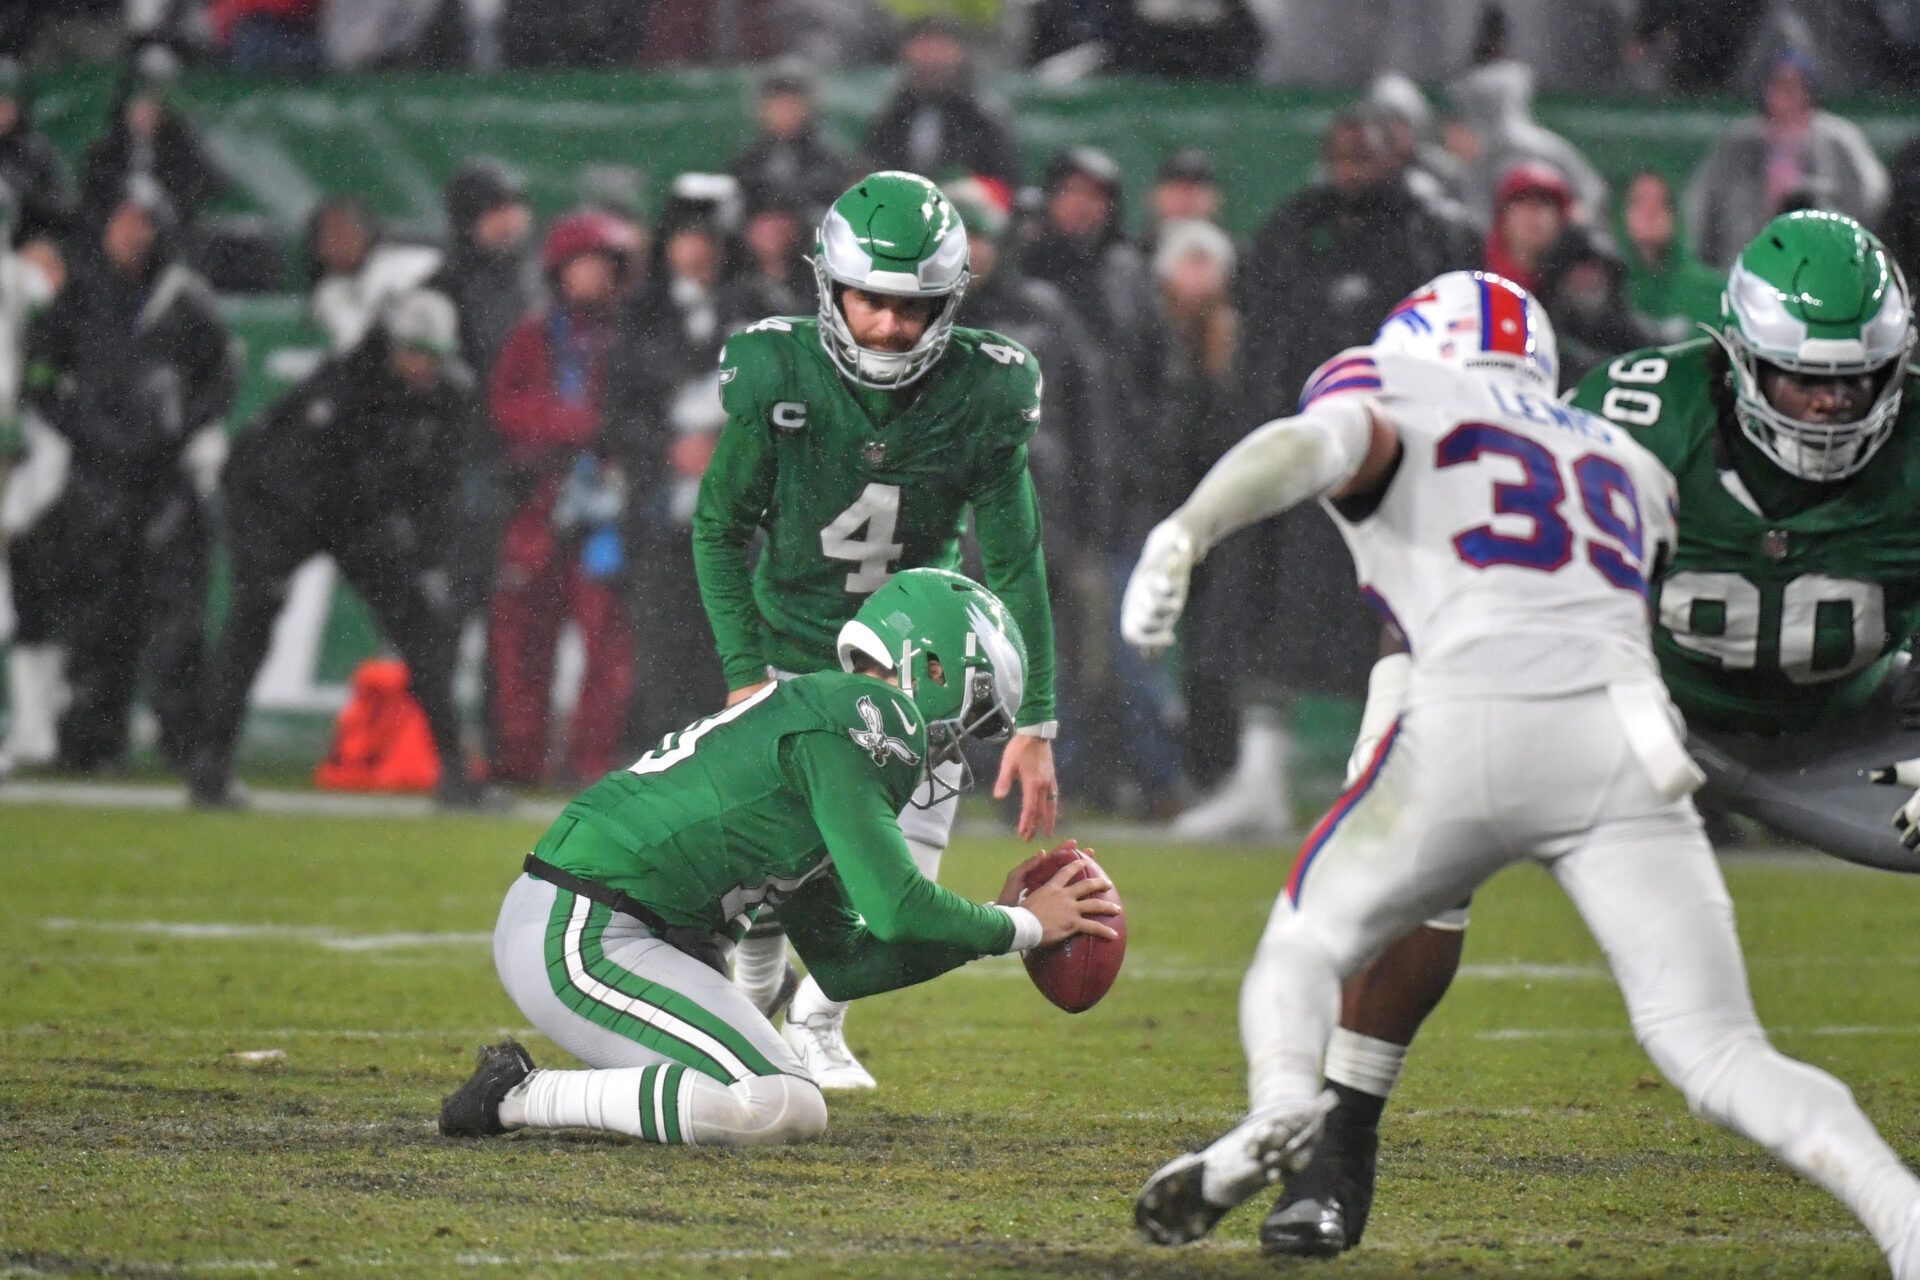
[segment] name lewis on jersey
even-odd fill
[[[1614,435],[1601,419],[1585,411],[1560,404],[1549,398],[1536,396],[1524,391],[1501,386],[1500,381],[1489,379],[1485,385],[1504,413],[1539,425],[1555,427],[1603,444],[1613,442]]]

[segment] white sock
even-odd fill
[[[1350,1031],[1344,1028],[1335,1028],[1329,1042],[1324,1068],[1325,1080],[1383,1099],[1389,1097],[1403,1069],[1408,1053],[1408,1047]]]
[[[787,960],[786,937],[784,929],[763,934],[749,935],[736,945],[733,958],[733,982],[757,1006],[763,1006],[774,997],[783,977]]]
[[[839,1022],[844,1018],[849,1002],[831,1000],[810,974],[800,984],[789,1007],[788,1018],[789,1023],[803,1023],[817,1017],[824,1017],[834,1022]]]
[[[727,1085],[675,1063],[645,1067],[565,1071],[537,1070],[507,1095],[500,1107],[499,1120],[509,1128],[586,1128],[619,1133],[668,1145],[748,1145],[797,1141],[819,1136],[827,1124],[824,1097],[810,1082],[789,1076],[757,1077]]]

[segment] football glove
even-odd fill
[[[1168,519],[1151,530],[1124,592],[1121,609],[1121,627],[1123,639],[1149,657],[1162,652],[1174,642],[1174,628],[1185,605],[1194,558],[1194,538],[1179,524]]]

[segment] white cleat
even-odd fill
[[[1299,1172],[1309,1161],[1327,1115],[1336,1102],[1330,1090],[1303,1106],[1273,1109],[1253,1115],[1202,1152],[1182,1154],[1153,1173],[1136,1200],[1136,1225],[1147,1242],[1167,1245],[1185,1244],[1206,1235],[1224,1214],[1287,1173]]]
[[[876,1088],[876,1081],[851,1052],[844,1034],[844,1014],[817,1013],[797,1022],[790,1013],[782,1033],[817,1086],[823,1090],[855,1090]]]

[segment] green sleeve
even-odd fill
[[[776,458],[766,425],[756,419],[731,411],[701,483],[692,521],[693,554],[700,593],[719,650],[728,689],[736,689],[767,679],[763,620],[753,594],[747,551],[772,496]]]
[[[914,865],[899,826],[896,790],[860,747],[840,734],[804,733],[787,739],[782,748],[788,779],[804,795],[837,873],[814,883],[832,882],[836,889],[801,893],[781,904],[780,915],[802,956],[828,993],[841,1000],[922,981],[979,956],[1005,952],[1013,942],[1013,923],[1005,912],[964,899],[923,876]]]
[[[779,906],[779,917],[808,971],[831,1000],[851,1000],[928,981],[979,957],[981,953],[966,947],[936,943],[881,943],[866,929],[840,878],[829,875],[817,878]]]
[[[999,451],[978,490],[972,495],[974,530],[982,552],[985,585],[1003,600],[1021,631],[1027,652],[1026,688],[1016,722],[1023,727],[1049,724],[1057,719],[1054,702],[1054,640],[1038,503],[1028,465],[1028,450],[1024,441]]]

